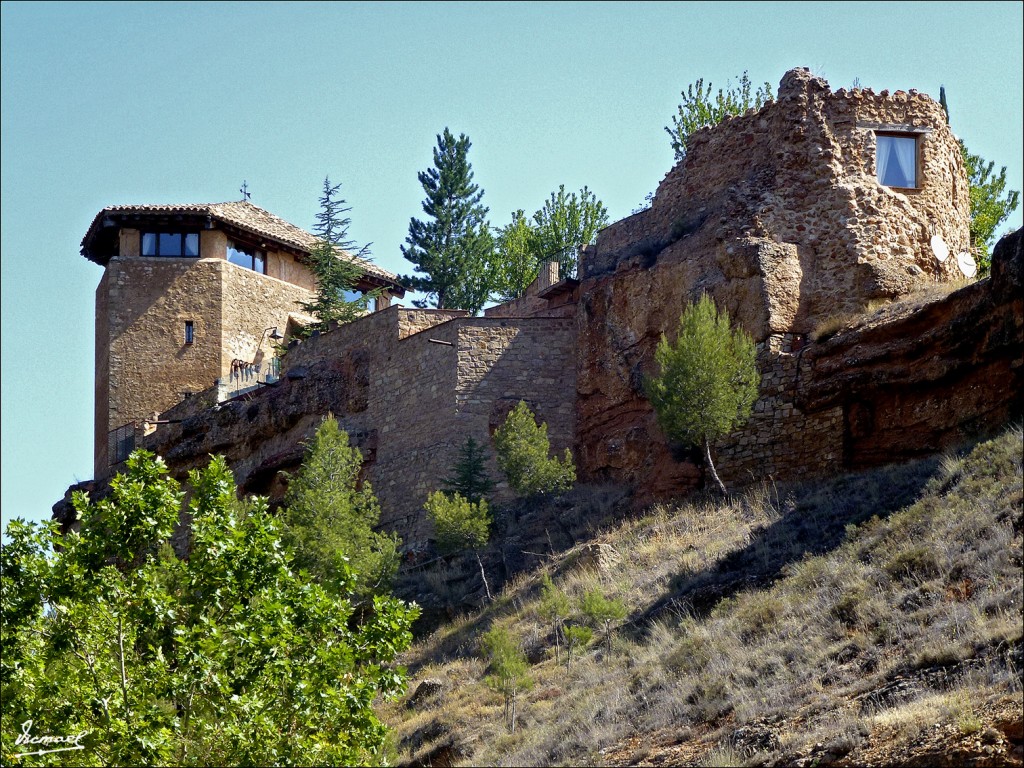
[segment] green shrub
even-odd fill
[[[592,638],[592,630],[588,627],[580,625],[565,625],[564,629],[564,633],[566,645],[566,670],[569,671],[574,650],[583,648],[589,643]]]
[[[621,600],[607,598],[597,590],[592,590],[585,593],[581,606],[582,613],[587,619],[603,629],[608,653],[611,654],[611,633],[614,623],[623,620],[627,614],[625,606]]]
[[[576,480],[575,466],[570,452],[567,448],[562,459],[548,456],[550,449],[546,422],[538,425],[534,415],[524,402],[520,401],[494,435],[499,467],[506,476],[512,489],[519,495],[530,496],[569,491]]]
[[[726,497],[727,491],[714,468],[709,444],[733,431],[747,420],[757,396],[760,377],[757,369],[754,341],[742,328],[732,328],[727,310],[720,310],[706,293],[696,304],[687,306],[680,318],[676,340],[671,342],[663,335],[655,351],[658,374],[645,382],[646,394],[655,412],[659,426],[668,439],[689,446],[701,446],[707,469],[721,494]]]
[[[556,664],[560,664],[560,638],[565,620],[571,615],[571,604],[568,596],[553,583],[549,575],[545,573],[542,577],[541,586],[541,598],[538,608],[539,615],[551,625],[555,641],[556,659]]]
[[[444,489],[447,493],[460,495],[472,503],[476,503],[488,496],[494,485],[486,470],[486,455],[484,447],[476,441],[473,437],[469,437],[460,449],[458,458],[451,475],[444,480]]]
[[[485,592],[489,601],[493,599],[482,560],[479,551],[486,545],[489,538],[492,521],[486,501],[481,499],[475,504],[458,494],[448,495],[441,491],[435,491],[429,495],[424,507],[435,528],[436,543],[439,551],[444,554],[450,554],[469,549],[475,553]]]
[[[505,707],[504,713],[506,725],[511,732],[515,732],[517,700],[519,693],[532,687],[532,680],[528,673],[529,665],[524,653],[506,629],[495,627],[484,635],[481,644],[483,652],[489,663],[490,675],[485,679],[489,687],[503,695]]]
[[[362,601],[385,592],[397,568],[400,539],[395,535],[375,531],[380,515],[380,506],[369,483],[357,484],[363,458],[358,448],[349,444],[349,436],[331,415],[323,421],[308,444],[301,468],[290,480],[281,516],[283,542],[293,550],[296,567],[310,571],[325,588],[335,593],[346,593]]]
[[[424,507],[435,528],[437,547],[443,553],[452,553],[468,549],[478,549],[486,545],[490,534],[491,518],[486,501],[482,499],[476,503],[472,503],[459,494],[449,495],[441,491],[435,491],[429,495]]]

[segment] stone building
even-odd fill
[[[274,378],[278,370],[274,343],[310,319],[301,314],[299,303],[311,299],[316,282],[306,263],[316,237],[247,201],[209,204],[112,206],[98,212],[82,242],[81,255],[105,268],[96,293],[96,346],[94,476],[105,477],[125,457],[146,423],[153,425],[155,415],[217,382],[224,397]],[[360,262],[365,271],[358,290],[382,289],[377,308],[387,307],[392,297],[405,295],[395,276],[369,262]]]
[[[752,335],[759,348],[761,398],[747,427],[717,445],[719,473],[734,483],[767,476],[788,477],[833,471],[844,465],[845,412],[841,405],[811,415],[797,406],[804,349],[825,320],[838,321],[931,284],[965,279],[956,256],[969,248],[969,190],[959,147],[939,103],[917,91],[830,90],[827,82],[800,68],[783,76],[775,102],[692,135],[684,158],[661,181],[650,208],[607,227],[579,264],[578,443],[582,476],[642,485],[649,493],[678,492],[699,482],[697,466],[672,456],[642,390],[643,377],[653,373],[653,351],[662,333],[673,335],[684,306],[706,292]]]
[[[754,415],[745,428],[715,446],[720,475],[733,484],[762,478],[795,479],[917,455],[997,426],[1020,411],[1021,359],[1020,239],[1010,248],[1018,265],[952,294],[941,302],[825,341],[813,333],[823,323],[862,314],[866,308],[935,284],[964,279],[956,255],[968,251],[969,197],[960,151],[939,104],[921,93],[830,90],[826,82],[799,68],[784,75],[775,102],[692,136],[685,157],[662,181],[649,209],[608,226],[580,256],[579,280],[563,279],[546,267],[524,297],[473,318],[460,311],[388,307],[289,348],[276,381],[227,399],[212,380],[229,378],[237,362],[267,358],[266,331],[287,327],[296,302],[311,286],[301,264],[311,236],[244,202],[209,206],[112,208],[99,213],[83,244],[84,255],[108,267],[97,293],[97,479],[108,473],[108,430],[160,410],[159,427],[139,443],[162,456],[178,478],[220,452],[228,458],[242,491],[282,497],[282,471],[298,467],[305,441],[327,413],[334,413],[364,455],[364,473],[382,502],[382,527],[396,530],[414,547],[430,537],[422,503],[450,471],[459,447],[470,436],[484,444],[516,401],[525,400],[548,425],[553,448],[572,447],[581,479],[629,484],[637,501],[682,494],[700,484],[702,470],[663,438],[642,389],[661,333],[673,334],[683,307],[706,292],[756,339],[762,380]],[[145,255],[147,233],[201,232],[190,253]],[[231,262],[230,242],[244,253],[264,253],[265,274]],[[401,296],[393,275],[368,269],[367,280]],[[963,317],[985,330],[974,344],[963,343]],[[942,400],[958,408],[931,407]]]

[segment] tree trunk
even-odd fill
[[[723,498],[728,498],[728,493],[723,483],[719,477],[716,471],[711,457],[710,446],[708,439],[704,437],[703,444],[705,461],[709,472],[721,494]]]
[[[494,600],[489,589],[489,586],[482,563],[479,552],[475,552],[485,590],[486,597],[490,603]]]
[[[512,694],[511,701],[511,733],[515,734],[516,718],[516,703],[517,691],[514,690]]]

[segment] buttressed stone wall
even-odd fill
[[[794,473],[810,458],[817,471],[837,467],[843,454],[839,412],[805,414],[794,403],[799,352],[811,331],[826,318],[860,312],[870,300],[895,298],[929,282],[960,278],[954,257],[941,264],[933,255],[930,238],[939,234],[954,254],[968,248],[969,197],[960,151],[939,104],[923,93],[831,90],[825,81],[800,68],[783,76],[776,102],[692,135],[685,156],[660,183],[650,208],[605,228],[583,256],[577,317],[580,347],[578,420],[581,470],[584,476],[645,483],[645,487],[682,490],[700,479],[692,463],[674,461],[641,389],[644,376],[654,373],[653,352],[661,333],[673,334],[684,306],[706,292],[753,336],[758,345],[763,394],[748,428],[718,447],[725,478]],[[876,178],[876,144],[879,131],[916,137],[918,188],[896,189],[881,185]]]
[[[280,501],[286,486],[281,471],[295,471],[303,455],[303,444],[327,413],[334,415],[364,456],[364,479],[370,482],[382,505],[381,527],[398,531],[408,545],[421,545],[433,534],[422,508],[428,493],[439,488],[452,468],[462,443],[471,436],[490,449],[492,433],[519,400],[525,400],[548,426],[553,450],[572,447],[575,430],[575,324],[572,318],[470,318],[463,311],[406,309],[395,305],[308,340],[288,351],[280,383],[213,407],[210,393],[201,393],[161,415],[170,422],[143,439],[142,445],[164,457],[176,477],[207,462],[210,453],[224,453],[243,492],[266,494]],[[500,480],[492,449],[488,464],[493,479]],[[496,498],[509,499],[507,486],[498,484]]]

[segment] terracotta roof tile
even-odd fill
[[[101,210],[94,219],[82,242],[83,255],[92,258],[88,251],[91,242],[102,225],[104,218],[111,214],[185,214],[204,215],[262,237],[270,239],[308,254],[318,241],[315,235],[247,201],[175,205],[123,205],[109,206]],[[360,265],[368,274],[398,286],[397,276],[372,262],[346,253],[346,257]]]

